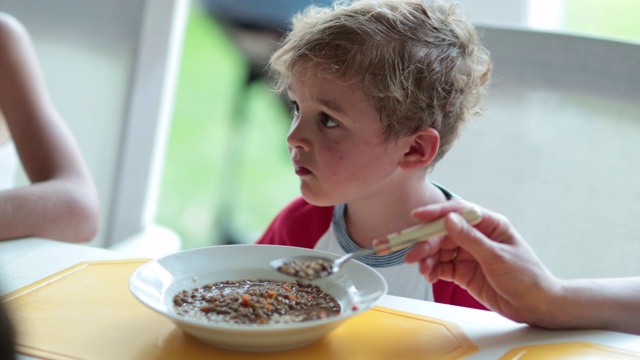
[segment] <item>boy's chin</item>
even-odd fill
[[[339,204],[326,197],[319,196],[318,194],[312,194],[308,193],[303,190],[302,192],[302,196],[306,202],[310,204],[315,206],[322,207],[334,206]]]

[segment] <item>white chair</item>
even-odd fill
[[[48,87],[55,104],[77,139],[97,186],[102,207],[101,229],[90,245],[117,249],[141,256],[157,256],[180,249],[180,240],[175,232],[154,223],[160,181],[169,126],[172,114],[177,73],[188,12],[189,2],[184,0],[20,0],[0,0],[0,10],[12,14],[24,24],[32,36]],[[23,173],[18,181],[25,182]]]
[[[637,68],[640,63],[640,43],[624,42],[556,33],[492,27],[483,28],[486,46],[491,52],[494,63],[493,83],[489,89],[483,118],[471,120],[459,141],[436,167],[431,177],[468,199],[507,215],[553,272],[564,277],[630,276],[639,274],[640,234],[640,163],[640,73]]]

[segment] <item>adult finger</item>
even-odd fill
[[[465,220],[458,213],[450,213],[445,220],[445,225],[449,240],[455,243],[473,256],[480,263],[487,261],[494,256],[496,252],[495,248],[498,244],[491,239],[490,239]]]
[[[461,200],[454,200],[438,203],[417,208],[412,211],[411,214],[414,219],[424,222],[429,222],[440,218],[446,215],[451,212],[457,212],[469,207],[469,204]]]
[[[412,263],[420,261],[425,258],[437,255],[441,248],[444,240],[442,236],[417,243],[413,247],[405,256],[405,261],[408,263]],[[455,246],[453,243],[450,247]]]

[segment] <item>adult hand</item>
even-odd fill
[[[444,216],[447,235],[434,241],[428,241],[418,244],[406,255],[405,260],[410,263],[419,262],[420,271],[430,283],[440,279],[454,282],[467,290],[482,303],[489,308],[515,321],[524,322],[534,325],[553,327],[548,321],[545,311],[554,305],[549,302],[560,292],[561,282],[551,274],[505,217],[472,204],[460,201],[450,201],[416,209],[412,214],[417,220],[427,222]],[[471,206],[477,207],[482,215],[482,220],[474,227],[456,213]]]

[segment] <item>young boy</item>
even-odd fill
[[[318,249],[341,254],[369,246],[372,240],[417,224],[410,216],[411,210],[423,205],[447,201],[453,197],[449,191],[427,180],[427,174],[449,149],[458,134],[461,124],[479,112],[479,102],[490,74],[491,64],[487,50],[481,46],[474,27],[453,6],[426,0],[364,0],[345,5],[336,3],[332,8],[310,7],[293,18],[293,27],[271,59],[270,64],[278,90],[287,92],[293,108],[293,118],[287,141],[296,174],[300,177],[302,197],[292,202],[275,219],[257,243],[287,245]],[[431,286],[417,270],[417,265],[404,263],[406,249],[395,253],[362,257],[357,259],[377,269],[388,280],[389,294],[466,306],[484,308],[463,290],[450,283],[439,282]]]

